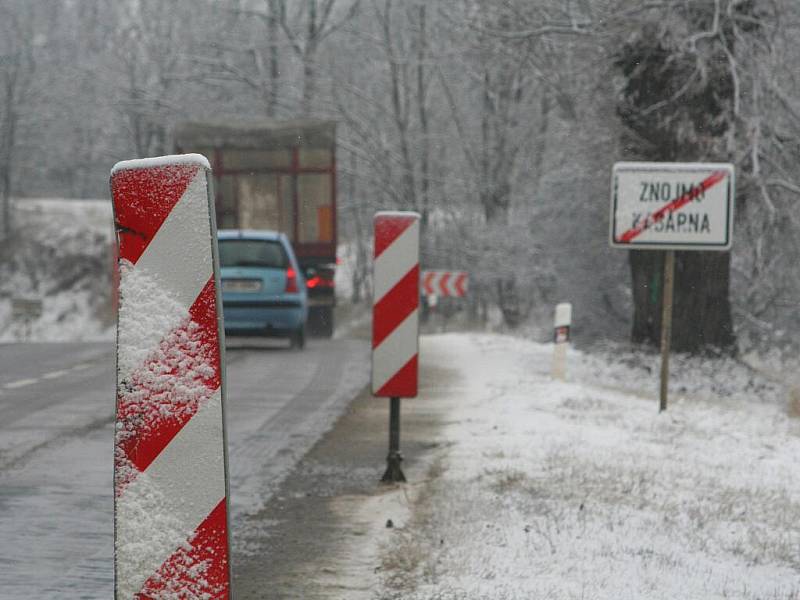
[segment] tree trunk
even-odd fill
[[[729,297],[730,269],[730,252],[718,252],[684,251],[676,252],[672,347],[675,352],[734,354],[736,350]],[[658,347],[660,340],[663,287],[664,251],[630,251],[629,257],[632,279],[634,308],[633,341]]]
[[[267,110],[267,116],[271,118],[275,118],[277,113],[278,93],[278,82],[280,74],[279,67],[278,24],[279,14],[279,6],[275,0],[269,0],[269,15],[267,25],[269,41],[269,84]]]

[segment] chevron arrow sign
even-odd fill
[[[465,297],[468,286],[468,273],[464,271],[427,270],[422,272],[421,282],[423,291],[426,296],[434,295],[444,297]]]

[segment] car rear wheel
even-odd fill
[[[296,349],[301,350],[305,347],[305,327],[301,326],[300,328],[293,332],[290,339],[290,343],[291,347]]]
[[[316,306],[309,309],[309,326],[312,335],[329,338],[333,336],[334,330],[334,315],[333,308],[329,306]]]

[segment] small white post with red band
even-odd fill
[[[572,315],[572,305],[569,303],[561,303],[556,306],[554,318],[554,351],[552,371],[552,376],[557,379],[566,380],[566,360],[570,337],[570,331]]]
[[[119,301],[117,347],[117,391],[114,470],[115,600],[170,598],[224,600],[230,597],[227,461],[223,405],[224,387],[223,336],[216,237],[209,162],[197,154],[120,162],[111,171],[111,186],[119,251]]]
[[[664,250],[664,263],[661,332],[660,412],[667,409],[669,365],[672,325],[673,293],[676,250],[729,251],[732,244],[735,189],[735,169],[731,163],[668,163],[622,162],[614,164],[612,176],[610,227],[610,243],[612,247],[634,250]]]
[[[419,272],[420,215],[413,212],[378,212],[374,218],[375,241],[374,239],[372,362],[372,392],[376,397],[390,397],[390,440],[386,471],[383,482],[406,481],[400,466],[402,458],[399,448],[400,416],[400,398],[416,397],[418,389]]]

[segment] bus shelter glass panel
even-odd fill
[[[245,229],[260,229],[281,230],[281,204],[279,200],[278,179],[276,175],[239,175],[237,179],[237,193],[240,220],[239,227]]]
[[[291,153],[287,150],[257,150],[235,149],[225,149],[222,156],[223,169],[233,171],[265,171],[277,169],[288,169],[291,163]]]
[[[327,149],[311,149],[301,148],[299,152],[299,160],[301,168],[328,168],[332,166],[332,152]]]
[[[331,176],[327,174],[300,174],[298,178],[299,218],[299,238],[300,243],[333,242],[333,216],[331,200]]]
[[[280,214],[281,222],[281,231],[287,234],[291,241],[294,241],[295,236],[294,225],[294,189],[295,177],[290,175],[281,175],[278,179],[279,194],[281,202],[281,210]]]
[[[216,206],[217,214],[217,227],[220,229],[230,229],[238,227],[238,222],[235,183],[235,176],[227,176],[215,177]]]

